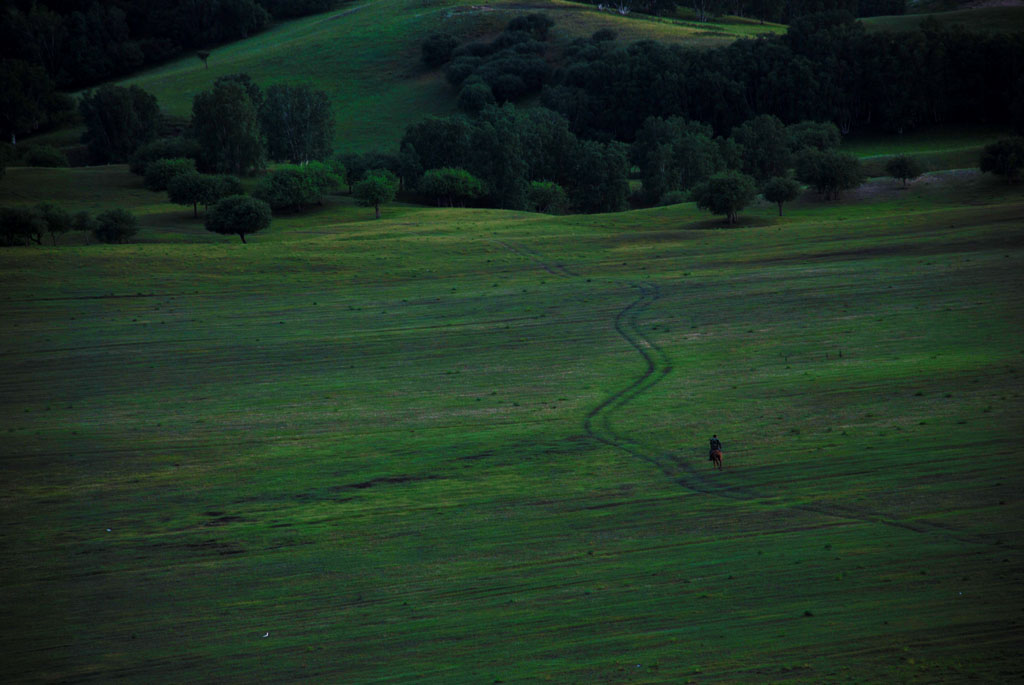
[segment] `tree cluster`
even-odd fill
[[[538,92],[550,78],[551,68],[544,58],[548,33],[554,22],[544,14],[529,14],[514,18],[497,38],[489,42],[476,42],[459,45],[450,34],[433,34],[422,43],[422,59],[427,66],[436,67],[446,64],[445,77],[452,86],[460,91],[459,102],[464,111],[476,113],[488,104],[514,101]]]
[[[759,114],[771,114],[788,124],[809,120],[835,122],[844,133],[854,129],[905,132],[927,123],[1011,123],[1016,101],[1024,114],[1024,83],[1020,82],[1019,64],[1024,64],[1024,34],[974,34],[925,23],[922,30],[905,33],[869,33],[846,12],[806,15],[794,21],[785,35],[742,40],[721,48],[704,51],[646,41],[623,46],[608,40],[579,39],[566,49],[564,63],[542,92],[542,103],[565,116],[575,134],[598,140],[632,141],[648,117],[680,117],[708,125],[720,136]]]
[[[459,115],[430,118],[408,127],[401,142],[401,153],[394,158],[407,182],[414,187],[420,183],[420,177],[432,170],[461,169],[480,182],[480,199],[489,206],[517,209],[527,208],[531,204],[528,195],[532,182],[553,182],[565,190],[572,210],[583,212],[606,212],[624,209],[628,193],[627,175],[629,166],[626,145],[579,139],[570,131],[567,120],[545,108],[518,109],[509,103],[501,107],[487,107],[475,118]]]
[[[57,245],[57,237],[73,230],[87,233],[100,242],[107,243],[121,243],[138,232],[138,223],[136,217],[128,211],[120,208],[104,211],[95,216],[83,211],[73,215],[61,207],[51,203],[44,203],[31,207],[0,207],[0,245],[7,246],[42,244],[45,235],[49,233],[53,246]]]
[[[129,73],[141,67],[161,62],[190,50],[205,50],[213,46],[247,37],[265,29],[272,20],[325,11],[337,4],[335,0],[190,0],[184,3],[155,0],[14,0],[0,10],[0,57],[22,60],[37,66],[63,89],[80,88]]]

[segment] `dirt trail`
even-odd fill
[[[602,443],[623,451],[653,466],[682,487],[693,492],[742,501],[752,501],[769,497],[752,487],[733,483],[700,472],[692,463],[671,453],[658,454],[630,437],[616,431],[611,420],[615,412],[655,386],[673,371],[669,355],[640,329],[639,318],[662,295],[659,285],[649,282],[631,284],[640,291],[638,297],[618,312],[614,321],[615,331],[644,359],[645,367],[641,375],[625,387],[606,398],[584,417],[583,427],[587,435]],[[791,509],[809,512],[829,517],[878,524],[922,534],[939,534],[959,542],[1017,550],[1022,549],[1021,545],[1007,544],[993,536],[983,536],[920,520],[906,521],[867,509],[820,500],[807,504],[791,505]],[[547,272],[558,276],[567,277],[579,275],[559,263],[551,264],[538,252],[522,245],[496,241],[507,249],[536,263]]]

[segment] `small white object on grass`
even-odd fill
[[[265,638],[269,637],[269,631],[262,636],[260,637]]]
[[[111,528],[107,528],[106,531],[107,532],[111,532],[112,530]]]

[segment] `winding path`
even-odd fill
[[[679,485],[693,492],[744,501],[753,501],[767,496],[750,487],[727,484],[699,472],[693,464],[670,453],[656,454],[630,437],[615,430],[611,419],[615,412],[652,388],[672,372],[673,366],[666,352],[641,331],[638,318],[662,295],[659,286],[650,282],[641,282],[633,285],[639,290],[639,296],[617,313],[614,322],[615,331],[644,359],[645,367],[642,374],[625,387],[606,398],[585,415],[583,426],[587,435],[602,443],[620,450],[655,467]],[[924,521],[905,521],[863,508],[821,501],[792,505],[791,509],[813,513],[829,517],[877,524],[923,534],[939,534],[960,542],[1018,550],[1021,546]],[[496,241],[506,248],[535,262],[549,273],[566,277],[578,275],[560,264],[551,265],[537,252],[522,245]]]

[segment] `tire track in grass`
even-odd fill
[[[698,472],[692,464],[669,453],[655,454],[633,439],[616,431],[610,419],[615,412],[655,386],[673,371],[671,360],[665,351],[640,331],[639,318],[661,295],[661,289],[656,284],[644,281],[632,285],[640,290],[639,296],[619,311],[614,321],[615,331],[639,353],[645,364],[644,372],[630,384],[609,396],[586,414],[583,424],[586,434],[597,441],[620,450],[655,467],[677,484],[693,492],[749,502],[764,499],[768,496],[748,486],[719,483]],[[939,534],[959,542],[996,547],[1008,550],[1018,550],[1022,547],[948,527],[921,521],[908,522],[863,508],[824,502],[813,503],[788,505],[789,509],[808,512],[833,518],[877,524],[923,534]],[[578,275],[559,264],[549,265],[540,253],[523,246],[501,241],[495,241],[519,255],[536,262],[549,273],[565,277]],[[686,477],[679,478],[679,470],[685,471]]]

